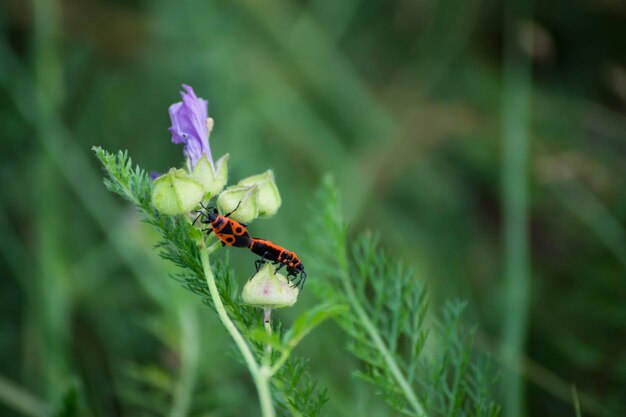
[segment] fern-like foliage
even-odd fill
[[[103,165],[107,176],[104,180],[104,184],[109,191],[119,195],[136,207],[143,215],[143,220],[153,226],[161,234],[161,240],[157,246],[161,257],[172,262],[181,268],[182,272],[173,277],[182,282],[185,287],[201,297],[203,302],[212,307],[207,284],[204,278],[198,247],[193,238],[199,232],[188,223],[179,218],[162,215],[153,208],[151,201],[153,185],[151,180],[146,172],[138,166],[133,167],[132,161],[126,151],[120,151],[116,154],[107,152],[99,147],[94,147],[94,152]]]
[[[410,416],[447,417],[496,417],[499,413],[499,408],[490,395],[494,381],[489,369],[476,364],[472,352],[472,332],[468,332],[460,322],[464,305],[458,302],[445,305],[441,320],[427,318],[434,323],[430,332],[426,330],[428,300],[424,285],[416,279],[414,272],[380,249],[379,239],[371,233],[365,233],[352,241],[348,239],[347,228],[342,218],[337,191],[331,179],[326,179],[315,203],[316,218],[312,223],[311,241],[314,249],[307,255],[314,274],[320,277],[315,286],[321,297],[332,302],[350,305],[350,311],[335,319],[349,337],[348,350],[363,363],[363,368],[355,375],[371,384],[395,410]]]
[[[298,415],[319,417],[323,415],[323,406],[328,400],[327,391],[318,389],[317,384],[311,377],[307,369],[307,360],[300,358],[293,358],[285,363],[280,372],[280,377],[274,381],[274,386],[277,394],[274,398],[278,406],[276,411],[282,416]]]
[[[240,291],[232,271],[228,266],[228,259],[222,254],[213,254],[210,261],[220,296],[230,318],[242,333],[255,336],[247,339],[260,361],[266,353],[266,343],[271,342],[276,349],[273,358],[278,359],[284,354],[284,361],[272,379],[274,401],[281,416],[320,417],[323,404],[327,399],[324,391],[320,391],[310,377],[302,360],[288,357],[296,344],[316,325],[325,319],[344,311],[343,309],[325,305],[314,311],[317,316],[311,318],[311,312],[299,319],[291,330],[286,332],[279,328],[273,337],[264,336],[263,325],[259,310],[243,304],[240,300]],[[197,240],[201,232],[180,216],[176,217],[162,215],[153,208],[151,200],[153,184],[146,172],[133,164],[127,152],[109,153],[99,147],[94,147],[94,152],[103,165],[107,176],[104,181],[106,188],[122,197],[138,209],[143,215],[143,220],[154,227],[160,233],[161,239],[157,246],[161,257],[174,263],[180,268],[180,272],[171,277],[197,296],[214,311],[215,309],[204,274]],[[146,380],[145,372],[140,372],[138,380]]]
[[[490,395],[494,380],[489,370],[477,364],[471,349],[472,332],[466,330],[461,321],[464,305],[458,302],[446,304],[441,319],[431,319],[427,314],[428,300],[424,286],[416,280],[414,272],[380,249],[379,238],[367,232],[353,241],[348,240],[347,229],[341,215],[337,192],[331,180],[326,180],[314,210],[318,213],[310,240],[315,248],[307,258],[307,265],[318,278],[316,288],[327,303],[307,312],[288,330],[279,327],[271,334],[265,332],[259,311],[240,303],[238,285],[225,257],[213,254],[210,260],[220,296],[229,316],[248,341],[260,361],[269,360],[277,369],[271,381],[273,399],[280,416],[320,416],[327,397],[308,376],[304,360],[289,357],[293,349],[317,324],[333,316],[349,337],[348,348],[364,365],[355,375],[371,384],[393,408],[409,416],[496,417],[500,411]],[[162,235],[158,247],[160,255],[180,267],[180,272],[172,277],[201,298],[204,303],[215,309],[204,274],[198,240],[200,232],[184,218],[160,215],[151,205],[152,182],[144,171],[134,166],[126,153],[110,154],[99,148],[94,148],[107,173],[106,187],[127,200],[143,213],[145,221],[155,227]],[[268,346],[273,350],[268,358]],[[426,328],[431,327],[430,336]]]

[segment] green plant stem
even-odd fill
[[[269,372],[270,376],[271,376],[275,375],[288,359],[290,355],[291,351],[291,348],[290,350],[283,352],[280,357],[271,368]]]
[[[257,379],[255,379],[260,402],[263,417],[275,417],[275,412],[272,401],[270,389],[270,379],[271,377],[266,366],[262,366],[260,369],[259,375]]]
[[[200,247],[201,259],[203,269],[213,303],[221,321],[231,336],[240,351],[256,385],[263,417],[275,417],[275,412],[271,397],[269,386],[269,382],[271,375],[267,366],[259,366],[256,361],[250,347],[228,315],[222,302],[208,258],[209,253],[202,239],[198,241]]]
[[[349,302],[356,313],[375,346],[381,353],[393,377],[397,382],[407,400],[413,409],[415,415],[425,417],[426,415],[424,408],[416,396],[413,390],[398,365],[392,354],[387,347],[381,336],[358,300],[354,290],[350,282],[348,260],[344,249],[338,250],[338,260],[341,280]],[[341,248],[345,248],[345,243],[342,238],[342,243]]]
[[[221,241],[217,241],[211,245],[207,248],[208,254],[210,254],[216,251],[220,247]]]

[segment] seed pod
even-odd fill
[[[226,154],[215,163],[215,172],[213,168],[205,155],[203,155],[197,163],[190,176],[193,179],[202,185],[205,192],[205,198],[209,199],[219,194],[224,188],[227,182],[228,172],[228,166],[229,154]]]
[[[157,178],[154,182],[154,188],[152,196],[152,200],[153,204],[158,211],[168,215],[177,215],[189,212],[196,207],[201,200],[204,194],[202,185],[188,176],[184,169],[171,169],[168,173]]]
[[[223,191],[219,196],[217,202],[218,207],[222,213],[233,213],[229,216],[235,220],[242,223],[248,223],[258,217],[258,212],[257,197],[258,189],[256,185],[250,186],[240,186],[230,187]]]
[[[257,185],[258,189],[257,203],[260,217],[271,217],[277,212],[282,203],[279,191],[275,181],[274,175],[272,170],[268,170],[261,174],[245,178],[238,183],[238,185],[246,186]]]
[[[275,269],[271,264],[267,263],[246,283],[243,289],[242,296],[244,303],[264,308],[280,308],[292,306],[296,303],[299,293],[299,289],[292,287],[288,279],[283,274],[275,273]]]

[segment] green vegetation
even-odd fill
[[[215,156],[230,153],[229,177],[236,180],[273,169],[283,205],[273,218],[253,222],[250,232],[296,250],[307,266],[309,279],[296,306],[273,313],[276,338],[265,338],[259,310],[242,308],[237,298],[254,269],[254,255],[227,247],[210,255],[215,281],[229,313],[261,364],[266,344],[272,343],[273,361],[290,352],[271,389],[277,414],[390,416],[404,414],[461,415],[462,406],[477,405],[468,415],[492,415],[500,403],[503,417],[540,415],[618,417],[626,414],[626,369],[623,358],[626,281],[626,187],[625,46],[624,9],[618,2],[587,0],[558,6],[537,2],[527,9],[493,1],[381,1],[365,0],[289,2],[229,1],[7,1],[0,4],[0,232],[0,416],[260,416],[256,386],[236,346],[213,310],[196,245],[185,240],[191,231],[172,217],[149,218],[102,186],[102,166],[90,150],[94,143],[110,150],[125,149],[146,172],[182,166],[181,150],[169,142],[167,106],[177,100],[181,82],[191,85],[209,102],[209,113],[216,123],[210,140]],[[292,349],[284,345],[301,323],[338,304],[349,309],[311,331]],[[145,194],[131,203],[147,209],[150,203]],[[337,186],[322,180],[330,172]]]

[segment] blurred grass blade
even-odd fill
[[[576,415],[576,417],[582,417],[580,402],[578,394],[576,387],[576,385],[572,385],[571,390],[572,388],[572,395],[574,403]]]
[[[559,183],[550,186],[551,189],[563,204],[565,208],[569,210],[583,222],[615,257],[620,263],[625,270],[626,268],[626,235],[622,226],[619,221],[587,187],[575,178],[564,184]],[[560,168],[567,169],[565,166]]]
[[[524,350],[527,332],[530,291],[530,278],[528,228],[528,199],[527,195],[528,181],[531,70],[528,58],[521,53],[517,41],[517,31],[521,20],[529,14],[529,6],[524,0],[519,0],[506,10],[505,59],[504,66],[502,110],[503,160],[502,189],[504,224],[504,279],[503,322],[502,338],[504,359],[513,362],[517,361]],[[525,415],[524,381],[520,374],[513,372],[506,372],[503,379],[504,401],[504,416],[509,417],[520,417]]]
[[[181,332],[180,345],[181,359],[180,374],[173,393],[173,398],[171,408],[169,412],[169,417],[184,417],[189,415],[192,402],[193,393],[196,387],[198,376],[198,367],[200,350],[199,327],[198,318],[195,310],[189,306],[187,306],[178,310],[179,320]]]
[[[45,403],[20,387],[2,376],[0,376],[0,401],[15,410],[27,416],[38,417],[44,417],[48,415],[48,408]]]

